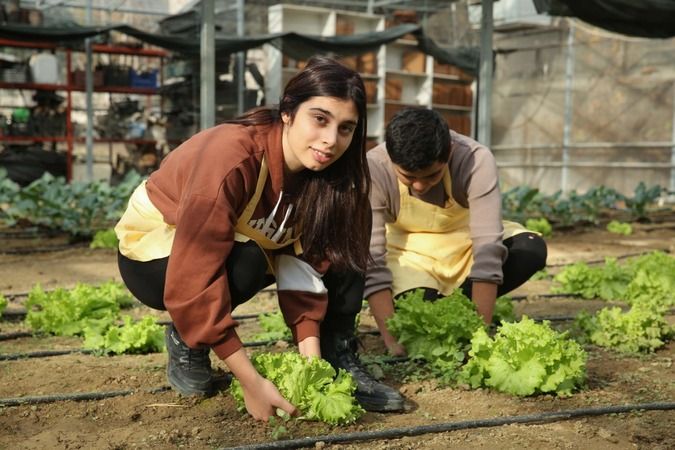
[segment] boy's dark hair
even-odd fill
[[[385,136],[387,151],[393,163],[408,171],[416,171],[424,169],[437,162],[448,162],[450,147],[450,139],[449,128],[443,117],[433,110],[420,108],[407,108],[397,112],[387,126]]]

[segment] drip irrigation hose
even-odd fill
[[[151,389],[137,390],[124,390],[101,392],[95,392],[71,394],[56,394],[52,395],[8,398],[0,399],[0,407],[4,407],[26,405],[45,403],[52,403],[60,401],[82,401],[99,400],[109,398],[129,395],[139,393],[147,393],[154,394],[164,392],[172,389],[168,386],[162,386]]]
[[[26,308],[18,308],[10,311],[5,311],[2,313],[2,317],[6,317],[12,319],[16,318],[20,318],[26,316],[27,312]],[[237,315],[232,315],[232,319],[241,321],[255,319],[264,314],[269,314],[264,312],[262,313],[256,313]],[[169,325],[173,321],[165,320],[157,321],[158,324],[163,325]]]
[[[651,249],[647,251],[626,254],[613,257],[618,260],[639,256],[645,255],[651,253],[655,251],[660,251],[666,253],[670,253],[669,249]],[[606,259],[601,259],[592,260],[584,261],[576,261],[572,263],[568,262],[567,263],[547,264],[545,268],[561,267],[581,262],[587,264],[597,264],[604,263]]]
[[[29,352],[24,353],[0,354],[0,361],[10,361],[15,360],[37,358],[59,356],[79,353],[80,354],[93,354],[97,352],[96,350],[86,349],[69,349],[65,350],[53,350]],[[243,342],[243,347],[259,347],[268,346],[276,344],[280,340],[270,340],[266,341]]]
[[[6,354],[0,354],[0,361],[9,361],[22,359],[39,358],[46,357],[59,356],[78,353],[83,354],[91,354],[95,352],[94,350],[82,349],[71,349],[67,350],[55,350],[39,351],[22,353]]]
[[[88,247],[88,243],[75,243],[71,244],[62,244],[50,246],[40,247],[25,247],[5,248],[0,250],[0,254],[29,255],[27,254],[56,252],[81,247]]]
[[[0,231],[0,238],[11,239],[48,239],[58,237],[70,237],[70,235],[66,233],[57,231],[43,231],[43,232],[36,230],[28,231],[30,230],[20,230],[18,231]]]
[[[333,444],[363,441],[392,439],[434,433],[440,433],[468,429],[492,427],[516,424],[530,424],[555,422],[579,417],[594,416],[642,411],[671,410],[675,409],[675,402],[658,402],[654,403],[646,403],[575,409],[526,415],[511,416],[488,419],[481,419],[419,426],[394,428],[385,430],[358,432],[310,437],[289,440],[275,441],[236,447],[227,447],[222,449],[235,450],[289,449],[313,447],[320,442],[326,444]]]
[[[25,337],[29,337],[33,336],[33,333],[29,332],[14,332],[10,333],[0,334],[0,341],[11,340]]]

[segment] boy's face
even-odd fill
[[[425,168],[414,171],[408,171],[399,166],[394,163],[394,168],[397,178],[417,195],[422,195],[429,191],[430,189],[441,181],[448,164],[447,162],[437,162]]]

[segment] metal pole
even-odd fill
[[[215,124],[215,39],[214,16],[214,0],[202,0],[202,17],[200,54],[201,58],[200,73],[200,121],[201,129],[205,129],[211,127]]]
[[[86,145],[86,172],[87,180],[91,182],[94,178],[93,169],[93,127],[94,117],[93,94],[93,62],[92,43],[91,38],[86,38],[85,43],[86,62],[85,75],[86,105],[86,113],[87,117],[85,145]],[[93,21],[92,10],[92,0],[87,0],[86,21],[87,25],[91,26]]]
[[[373,14],[374,8],[374,0],[368,0],[367,3],[367,8],[366,10],[368,14]]]
[[[567,50],[565,80],[564,115],[563,139],[562,158],[561,181],[561,189],[564,194],[568,191],[569,177],[569,153],[571,142],[571,136],[573,101],[574,69],[575,58],[574,41],[574,29],[575,25],[573,19],[568,21],[570,25],[567,42]]]
[[[491,103],[492,89],[493,55],[492,43],[493,37],[493,0],[482,0],[481,31],[481,38],[480,65],[478,95],[478,125],[477,140],[488,147],[491,145]]]
[[[246,86],[245,79],[245,74],[246,52],[242,51],[237,54],[237,115],[241,115],[244,111],[245,93]],[[237,34],[239,37],[243,37],[245,33],[245,4],[244,0],[237,0]]]
[[[669,193],[668,200],[672,202],[675,201],[675,82],[672,87],[673,95],[673,101],[672,106],[673,110],[672,125],[672,139],[673,145],[671,148],[671,163],[670,178]]]

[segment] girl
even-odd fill
[[[280,307],[301,354],[320,357],[319,328],[327,309],[330,289],[361,279],[367,265],[370,221],[368,199],[370,181],[365,154],[366,122],[367,113],[363,82],[357,73],[328,58],[316,56],[287,84],[277,109],[259,108],[225,124],[198,133],[168,155],[159,169],[137,188],[116,230],[120,240],[119,265],[123,280],[136,297],[151,308],[168,311],[173,323],[167,328],[166,341],[169,358],[167,373],[170,384],[184,395],[207,394],[214,388],[208,351],[212,350],[242,383],[247,411],[256,419],[267,420],[277,407],[294,414],[295,408],[281,396],[272,383],[260,376],[251,364],[236,333],[231,310],[276,280]]]

